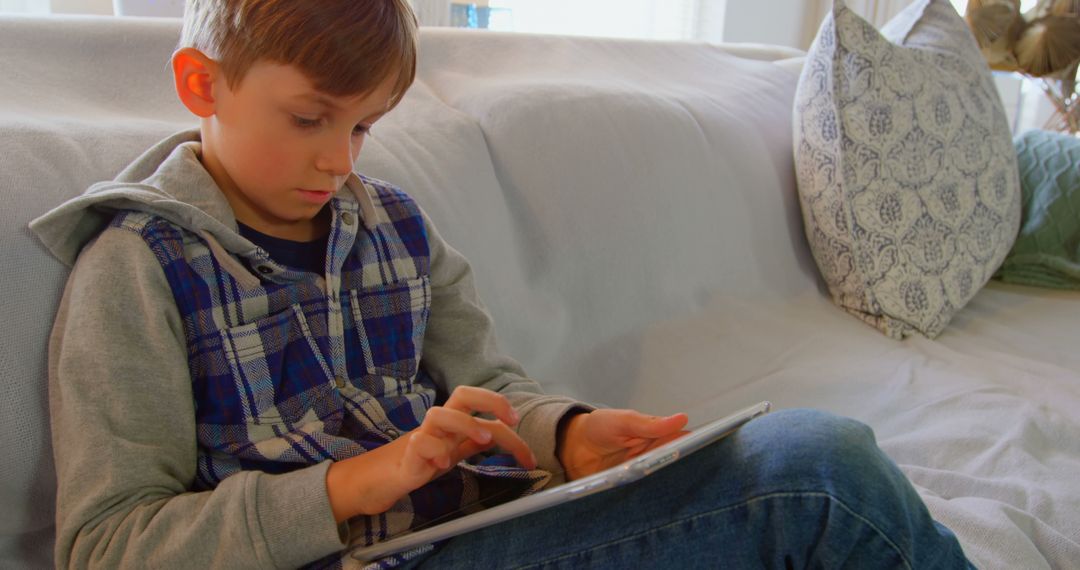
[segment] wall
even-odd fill
[[[767,43],[807,49],[815,37],[822,20],[832,5],[833,0],[699,0],[696,9],[696,23],[688,35],[702,41]],[[1016,132],[1041,127],[1052,112],[1052,106],[1033,84],[1026,85],[1016,75],[995,73],[995,79],[1011,124]],[[0,0],[0,11],[44,14],[48,13],[110,15],[114,14],[114,0]],[[913,0],[846,0],[850,8],[880,26]],[[425,12],[442,13],[450,0],[412,0],[422,18]],[[159,4],[178,3],[183,0],[115,0],[119,2],[138,2],[151,10]],[[690,9],[690,0],[668,3],[672,8]],[[968,0],[951,0],[961,11]],[[662,37],[676,33],[665,29],[657,31],[657,36]],[[472,0],[479,5],[487,4],[489,0]],[[1032,0],[1023,0],[1024,4],[1030,4]]]
[[[9,12],[33,14],[72,14],[95,15],[115,15],[114,0],[0,0],[0,12]],[[125,3],[132,6],[126,11],[126,15],[169,16],[182,14],[183,0],[115,0],[121,4]]]
[[[810,46],[826,13],[831,9],[833,0],[702,0],[703,4],[726,8],[725,21],[723,31],[723,41],[779,44],[805,50]],[[909,4],[913,0],[846,0],[847,5],[854,11],[880,27]]]
[[[804,49],[810,44],[803,45],[803,38],[806,27],[805,19],[812,15],[817,0],[703,0],[703,4],[719,4],[726,8],[723,20],[723,42],[734,42],[768,43]]]
[[[112,0],[48,0],[50,7],[52,13],[61,14],[80,14],[103,15],[113,15],[114,13]]]

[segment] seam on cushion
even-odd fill
[[[840,54],[842,45],[840,30],[840,15],[849,10],[842,2],[843,10],[834,10],[831,16],[833,20],[833,47],[830,55],[831,63],[828,75],[830,102],[838,130],[839,136],[836,148],[836,181],[838,198],[843,210],[847,227],[847,237],[853,265],[856,277],[861,286],[860,297],[857,301],[860,306],[850,308],[871,317],[878,316],[871,313],[872,307],[877,301],[860,261],[862,247],[855,234],[855,219],[852,200],[848,197],[843,141],[846,136],[846,127],[839,99],[840,94],[836,79],[837,70],[842,69],[843,62]],[[852,299],[846,298],[851,294],[840,285],[836,285],[843,296],[838,300],[842,308]]]
[[[834,502],[850,515],[869,527],[885,541],[903,561],[905,569],[912,570],[912,564],[897,545],[876,525],[850,508],[843,500],[830,493],[814,492],[780,492],[757,496],[742,502],[684,518],[625,537],[597,545],[591,548],[564,555],[523,566],[513,567],[517,569],[534,568],[544,564],[550,564],[578,556],[584,553],[598,550],[640,538],[640,537],[678,525],[746,506],[754,503],[777,498],[804,497],[824,497]]]
[[[843,118],[839,89],[836,80],[836,70],[842,69],[841,46],[838,14],[834,12],[834,47],[831,55],[832,65],[829,75],[831,100],[840,135],[836,156],[839,200],[843,207],[847,226],[847,232],[855,275],[861,287],[858,298],[853,299],[849,291],[843,291],[844,296],[839,299],[839,306],[892,339],[903,340],[905,326],[921,332],[919,328],[905,320],[887,313],[880,302],[875,287],[870,283],[869,272],[860,261],[869,246],[857,237],[855,229],[854,199],[850,194],[844,167],[846,156],[842,143],[846,137],[846,123]],[[892,49],[906,47],[894,43],[882,35],[880,29],[852,11],[851,17],[872,30]],[[934,0],[927,0],[919,17],[920,21],[927,8]],[[879,163],[884,164],[884,157],[879,157]],[[854,300],[858,306],[848,306]],[[905,42],[907,36],[914,26],[905,33]],[[851,12],[850,8],[845,5],[845,10]],[[900,323],[900,327],[895,326],[896,322]]]

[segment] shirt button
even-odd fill
[[[345,380],[342,376],[338,376],[336,377],[335,378],[335,383],[338,389],[340,389],[344,388],[345,384]]]
[[[348,212],[341,213],[341,219],[345,226],[351,226],[354,221],[354,217],[352,213]]]
[[[269,274],[273,272],[273,269],[270,267],[265,265],[261,265],[257,267],[257,270],[264,275]]]

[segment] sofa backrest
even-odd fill
[[[816,269],[805,245],[794,179],[791,144],[791,104],[799,72],[763,59],[792,55],[790,51],[758,47],[428,30],[423,37],[415,103],[424,100],[425,110],[412,105],[395,112],[393,121],[376,127],[375,137],[360,158],[360,170],[401,183],[429,210],[445,237],[473,261],[482,297],[494,313],[502,346],[555,391],[597,401],[618,385],[618,363],[636,349],[630,337],[652,323],[693,312],[717,296],[789,297],[809,291],[819,295]],[[485,142],[490,162],[455,157],[458,149],[471,148],[475,134]]]
[[[400,107],[378,124],[357,165],[361,172],[396,183],[419,200],[447,240],[472,260],[480,293],[495,317],[503,348],[554,391],[602,402],[604,392],[618,387],[620,367],[631,366],[634,332],[666,318],[690,313],[715,296],[783,298],[821,290],[802,233],[791,156],[790,108],[798,74],[771,61],[799,54],[778,48],[535,36],[425,29],[421,36],[421,62],[417,82]],[[179,21],[166,19],[4,16],[0,18],[0,184],[3,193],[0,304],[7,326],[0,328],[0,373],[5,395],[0,404],[4,462],[0,472],[0,567],[51,566],[54,486],[46,396],[46,342],[67,272],[27,231],[28,222],[96,181],[111,178],[152,143],[197,122],[176,100],[167,62],[179,36]]]

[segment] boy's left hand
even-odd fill
[[[566,472],[567,481],[577,479],[616,465],[688,433],[683,429],[688,421],[688,415],[681,413],[666,417],[649,416],[633,410],[621,410],[601,409],[571,417],[563,426],[558,435],[558,457]]]

